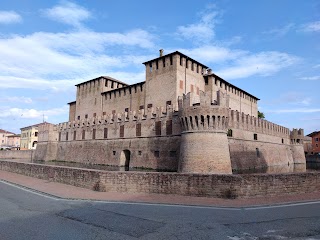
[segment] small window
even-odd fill
[[[257,134],[254,134],[254,140],[258,140]]]
[[[120,138],[123,138],[124,136],[124,125],[121,125],[120,128]]]
[[[173,63],[172,55],[170,55],[170,65],[174,64]]]
[[[108,138],[108,128],[104,128],[104,137],[105,139]]]
[[[58,141],[61,141],[61,132],[59,132]]]
[[[147,107],[148,108],[152,108],[153,105],[152,104],[148,104]]]
[[[88,114],[85,114],[85,119],[89,118],[88,117]]]
[[[166,123],[166,135],[172,135],[172,120],[167,120]]]
[[[171,105],[171,101],[167,101],[166,103],[167,107],[169,105]]]
[[[157,159],[158,157],[159,159],[160,155],[159,151],[154,151],[154,155]]]
[[[284,143],[284,139],[282,137],[282,145]]]
[[[138,123],[136,126],[136,136],[141,136],[141,123]]]
[[[205,85],[208,85],[208,78],[205,78]]]
[[[66,141],[68,141],[68,132],[66,132]]]
[[[180,55],[180,64],[182,67],[182,57]]]
[[[161,121],[157,121],[156,123],[155,121],[155,134],[158,136],[162,135],[161,134]]]
[[[129,108],[125,108],[125,112],[129,112]]]
[[[318,148],[318,144],[316,144],[316,148]]]
[[[138,151],[138,155],[141,156],[142,155],[142,151]]]
[[[315,138],[315,141],[318,142],[319,140],[319,138]]]
[[[227,135],[228,137],[232,137],[233,136],[233,132],[232,129],[228,129]]]
[[[170,151],[169,156],[172,157],[176,157],[176,151]]]
[[[73,136],[73,140],[76,140],[76,131],[74,131]]]
[[[259,148],[256,148],[256,153],[258,158],[260,158],[260,155]]]
[[[106,114],[106,112],[103,112],[103,116],[107,115]]]
[[[144,109],[144,105],[141,105],[139,108],[140,110]]]
[[[80,116],[77,116],[77,120],[80,120]]]
[[[115,156],[116,155],[116,151],[113,151],[113,155]]]
[[[38,135],[38,132],[35,132],[35,137],[39,136]]]
[[[96,129],[93,129],[92,134],[92,139],[96,139]]]
[[[86,139],[85,138],[85,130],[83,130],[82,133],[82,140]]]

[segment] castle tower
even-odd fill
[[[294,129],[290,132],[291,148],[294,164],[306,164],[306,159],[304,153],[303,144],[304,134],[304,130],[302,129]]]
[[[220,105],[212,104],[210,95],[200,91],[200,103],[194,103],[193,93],[188,93],[179,99],[179,115],[182,127],[179,164],[178,171],[182,173],[206,173],[231,174],[232,172],[227,135],[228,121],[228,107],[226,106],[228,102],[228,95],[219,92],[218,95]]]

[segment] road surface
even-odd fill
[[[61,199],[35,192],[0,181],[0,240],[20,240],[30,239],[34,240],[69,239],[143,239],[150,240],[155,239],[160,240],[179,239],[183,240],[194,239],[227,239],[231,240],[272,239],[320,239],[320,202],[315,202],[277,206],[245,208],[222,208],[155,204],[103,202]]]

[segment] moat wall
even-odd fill
[[[161,173],[143,172],[112,172],[84,169],[36,164],[12,162],[8,161],[0,160],[0,169],[6,171],[12,172],[42,179],[48,180],[85,188],[111,192],[147,193],[170,194],[174,194],[190,196],[218,197],[223,198],[247,198],[259,196],[268,196],[292,194],[299,194],[315,192],[319,192],[320,186],[320,173],[316,172],[308,173],[266,174],[237,175],[195,174]]]
[[[27,160],[27,159],[31,161],[35,152],[34,150],[2,150],[4,151],[0,151],[0,159],[23,159]]]

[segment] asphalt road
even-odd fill
[[[229,239],[233,240],[248,239],[320,239],[320,203],[316,202],[312,203],[262,207],[250,208],[223,208],[167,205],[100,202],[69,200],[59,199],[20,188],[0,181],[0,240],[27,240],[75,239],[79,240],[84,239],[155,239],[160,240],[179,239],[183,240],[194,239]]]

